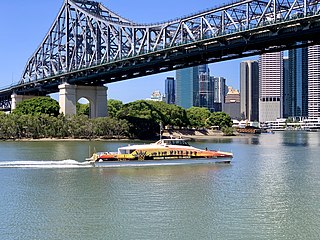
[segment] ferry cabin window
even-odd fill
[[[120,149],[120,153],[123,154],[130,154],[134,152],[136,150],[130,149]]]
[[[182,140],[172,140],[167,142],[169,143],[167,144],[174,145],[178,145],[189,146],[189,145],[186,141]]]
[[[189,144],[185,141],[181,140],[180,143],[180,145],[189,146]]]

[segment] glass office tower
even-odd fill
[[[299,48],[297,49],[289,50],[288,54],[288,58],[284,59],[284,95],[284,117],[302,118],[306,118],[308,115],[308,48]]]
[[[167,77],[165,81],[165,91],[166,103],[171,104],[175,104],[175,79],[172,77]]]
[[[200,107],[205,107],[212,111],[213,109],[213,84],[208,66],[209,65],[200,65],[199,66],[182,69],[176,71],[176,103],[177,105],[187,109],[193,106]]]
[[[195,106],[208,108],[211,112],[212,111],[214,110],[213,105],[213,83],[210,77],[210,74],[208,69],[207,67],[206,71],[201,71],[203,68],[203,66],[208,66],[206,65],[202,65],[201,68],[199,66],[199,77],[198,75],[199,81],[199,102],[195,104]]]
[[[189,67],[191,68],[180,69],[176,71],[176,104],[186,109],[187,109],[195,105],[196,102],[199,97],[199,88],[198,71],[198,67]]]
[[[211,77],[211,78],[213,82],[213,86],[214,106],[214,111],[217,112],[223,111],[223,106],[225,102],[225,97],[228,91],[228,89],[226,85],[226,79],[222,77]]]

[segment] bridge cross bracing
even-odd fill
[[[101,85],[108,83],[201,64],[254,55],[272,51],[278,51],[295,47],[297,42],[303,42],[302,46],[318,44],[316,34],[320,32],[320,0],[252,0],[236,1],[232,3],[185,17],[157,24],[138,24],[124,18],[105,7],[101,3],[83,0],[65,0],[59,13],[44,39],[28,61],[19,83],[9,89],[3,89],[0,93],[15,92],[19,94],[45,94],[58,91],[58,85],[64,83],[84,85]]]

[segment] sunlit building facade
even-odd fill
[[[311,119],[316,119],[320,118],[320,45],[315,45],[317,46],[312,46],[308,47],[308,118]]]
[[[259,65],[257,61],[244,61],[240,63],[240,96],[241,102],[240,108],[241,118],[244,120],[255,121],[259,121]]]
[[[260,78],[259,87],[259,122],[273,121],[277,119],[282,117],[283,107],[282,103],[283,85],[283,52],[278,52],[274,53],[269,53],[261,55],[259,59],[259,80]]]
[[[225,102],[223,106],[223,111],[229,115],[232,119],[239,119],[241,118],[240,113],[240,94],[238,90],[233,88],[230,85],[228,88],[228,92],[225,97]]]

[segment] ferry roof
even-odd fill
[[[120,147],[119,150],[122,149],[132,150],[133,149],[147,149],[162,148],[166,148],[169,146],[179,146],[184,148],[186,147],[195,149],[193,148],[195,147],[190,146],[185,139],[161,139],[155,143],[147,144],[133,145],[129,145],[124,147]]]

